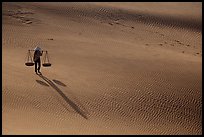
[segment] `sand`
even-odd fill
[[[141,3],[36,3],[8,3],[4,2],[2,12],[2,100],[2,134],[109,134],[164,135],[182,135],[202,135],[202,130],[202,52],[202,3],[193,2],[189,3]],[[35,75],[34,66],[25,66],[26,56],[29,49],[34,49],[37,45],[48,52],[52,67],[41,67],[42,75]]]

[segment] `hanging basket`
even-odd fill
[[[43,62],[42,66],[43,64],[43,67],[51,67],[51,64],[49,60],[48,52],[47,50],[44,56]]]
[[[32,62],[26,62],[25,65],[28,66],[33,66],[35,64]]]
[[[51,65],[51,63],[43,63],[42,65],[45,67],[50,67]]]
[[[33,66],[34,64],[32,57],[31,51],[29,50],[28,49],[28,53],[27,53],[25,65],[28,66]]]

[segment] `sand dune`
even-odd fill
[[[2,126],[3,134],[137,134],[174,134],[202,134],[202,87],[201,82],[202,66],[202,24],[201,3],[143,3],[138,3],[3,3],[2,40],[2,78]],[[38,45],[44,50],[48,50],[52,66],[49,68],[41,67],[42,75],[36,75],[33,67],[25,67],[27,49],[33,49]]]

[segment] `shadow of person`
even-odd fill
[[[61,96],[67,103],[68,104],[79,114],[86,119],[88,119],[87,115],[86,115],[85,111],[84,111],[77,105],[64,94],[53,82],[41,74],[42,75],[37,75],[40,77],[44,80],[54,89],[60,94],[58,95],[62,95]]]
[[[57,84],[65,87],[66,85],[60,81],[58,80],[53,79],[53,81]]]
[[[36,80],[36,82],[44,86],[50,87],[49,86],[49,85],[44,82],[40,80]]]

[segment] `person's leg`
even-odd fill
[[[38,61],[38,71],[40,74],[41,63],[40,58]]]
[[[37,61],[35,61],[35,71],[37,74]]]

